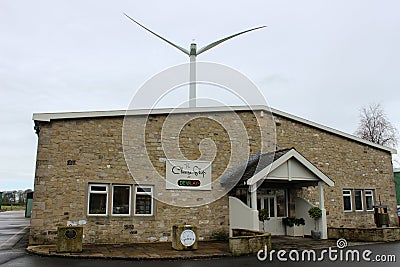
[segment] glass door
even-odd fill
[[[268,212],[270,218],[272,217],[276,217],[276,211],[275,213],[276,208],[276,204],[275,206],[276,201],[275,198],[277,198],[273,195],[270,195],[266,196],[259,196],[257,202],[257,208],[258,210],[262,209],[266,209]]]
[[[258,192],[257,207],[258,210],[263,209],[267,210],[269,215],[269,219],[263,222],[260,222],[260,229],[266,232],[270,232],[273,235],[285,235],[285,227],[283,226],[282,219],[287,216],[287,206],[286,189],[278,189],[274,190],[269,190]]]

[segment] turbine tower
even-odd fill
[[[189,95],[189,108],[196,108],[196,57],[201,54],[222,43],[230,39],[245,33],[266,27],[267,26],[262,26],[243,31],[229,36],[221,39],[203,47],[197,51],[197,46],[194,42],[190,46],[190,51],[180,46],[175,44],[156,33],[147,28],[143,25],[126,14],[124,13],[125,16],[138,25],[167,43],[176,48],[185,54],[189,56],[190,60],[190,77],[189,82],[190,80]]]

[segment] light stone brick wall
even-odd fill
[[[130,174],[124,157],[122,141],[122,133],[123,117],[112,117],[108,118],[98,118],[55,120],[49,122],[40,122],[35,183],[35,191],[32,211],[30,244],[55,243],[57,226],[65,226],[67,221],[76,222],[85,219],[87,223],[84,228],[84,243],[114,243],[171,241],[171,227],[176,224],[193,224],[197,226],[200,240],[207,240],[229,231],[228,199],[227,195],[210,204],[189,208],[175,207],[156,200],[154,216],[147,217],[131,216],[127,217],[105,216],[87,216],[88,183],[136,184]],[[212,166],[212,181],[220,177],[224,172],[231,155],[231,141],[236,137],[229,136],[224,128],[213,120],[207,118],[208,114],[202,114],[202,118],[197,118],[183,125],[178,138],[181,152],[189,159],[197,159],[201,157],[199,143],[205,138],[211,139],[218,150]],[[146,148],[152,164],[160,175],[165,176],[165,162],[159,161],[166,156],[161,148],[162,128],[166,115],[153,115],[148,118],[146,126]],[[252,155],[260,150],[260,130],[252,113],[240,112],[239,116],[247,130],[249,144],[247,148]],[[134,175],[145,178],[151,173],[144,169],[136,169]],[[212,115],[229,122],[231,113],[218,113]],[[185,115],[177,114],[175,117],[177,125]],[[67,165],[67,160],[75,160],[76,165]],[[144,117],[130,117],[139,123]],[[237,143],[247,144],[247,140],[236,140]],[[135,145],[141,146],[134,140],[128,140]],[[168,139],[170,135],[162,137]]]
[[[393,170],[390,153],[386,151],[381,150],[335,135],[320,130],[282,117],[278,117],[281,124],[276,128],[278,149],[293,147],[315,166],[336,183],[333,187],[324,186],[325,198],[325,207],[327,211],[327,221],[328,227],[375,227],[373,212],[344,212],[342,190],[345,189],[371,189],[375,190],[375,204],[379,204],[379,197],[383,205],[388,205],[391,226],[398,226],[399,224],[396,213],[396,194],[395,190]],[[309,187],[296,194],[315,205],[318,204],[318,191],[317,187]]]
[[[229,228],[228,215],[229,209],[227,195],[208,205],[189,208],[176,207],[155,201],[155,215],[150,217],[117,217],[113,216],[99,217],[87,216],[87,195],[88,183],[135,184],[126,164],[123,151],[122,138],[123,117],[54,120],[49,122],[39,122],[40,130],[38,141],[35,189],[31,221],[30,244],[55,243],[57,226],[65,226],[68,221],[77,222],[85,219],[87,223],[84,228],[84,243],[115,243],[171,241],[171,227],[176,224],[193,224],[198,227],[199,237],[204,240],[211,239],[222,232],[227,233]],[[336,227],[344,226],[373,227],[373,217],[372,213],[343,213],[342,188],[375,189],[376,197],[380,195],[382,203],[390,206],[391,223],[396,225],[395,214],[395,192],[390,154],[386,152],[280,117],[281,124],[276,127],[277,149],[294,147],[311,162],[335,182],[335,188],[325,188],[325,202],[328,225]],[[209,137],[218,149],[213,165],[212,180],[217,179],[226,169],[231,153],[231,141],[225,129],[213,120],[207,118],[207,113],[204,117],[193,120],[182,128],[179,135],[181,153],[192,160],[202,157],[200,141]],[[248,140],[243,140],[252,155],[260,151],[262,145],[265,152],[275,147],[273,130],[267,115],[263,117],[258,111],[256,118],[251,112],[238,112],[247,130]],[[165,163],[159,160],[166,156],[160,147],[162,126],[166,115],[153,115],[147,120],[146,133],[146,147],[151,161],[160,175],[165,175]],[[319,197],[315,189],[309,188],[298,194],[315,203]],[[230,113],[223,112],[211,114],[229,122]],[[146,176],[146,170],[137,170],[136,175]],[[75,160],[77,165],[67,165],[67,160]],[[175,115],[178,122],[181,115]],[[261,134],[265,142],[260,142]]]

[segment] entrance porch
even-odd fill
[[[326,211],[324,205],[324,186],[333,186],[334,182],[331,180],[294,149],[286,149],[267,154],[261,154],[251,159],[243,170],[238,170],[233,175],[240,171],[242,176],[241,180],[232,192],[229,200],[230,210],[230,229],[235,228],[241,228],[269,232],[273,235],[286,235],[286,228],[282,221],[286,217],[304,218],[305,222],[304,231],[305,235],[311,235],[311,230],[317,230],[321,232],[321,239],[327,239],[327,230]],[[316,222],[309,216],[308,211],[313,205],[301,197],[301,192],[303,188],[316,188],[318,192],[318,206],[322,212],[322,217]],[[259,221],[258,210],[265,209],[268,213],[268,219],[264,221]]]

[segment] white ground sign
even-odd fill
[[[211,190],[211,162],[204,161],[200,161],[180,160],[166,159],[166,189],[176,189],[199,190]]]

